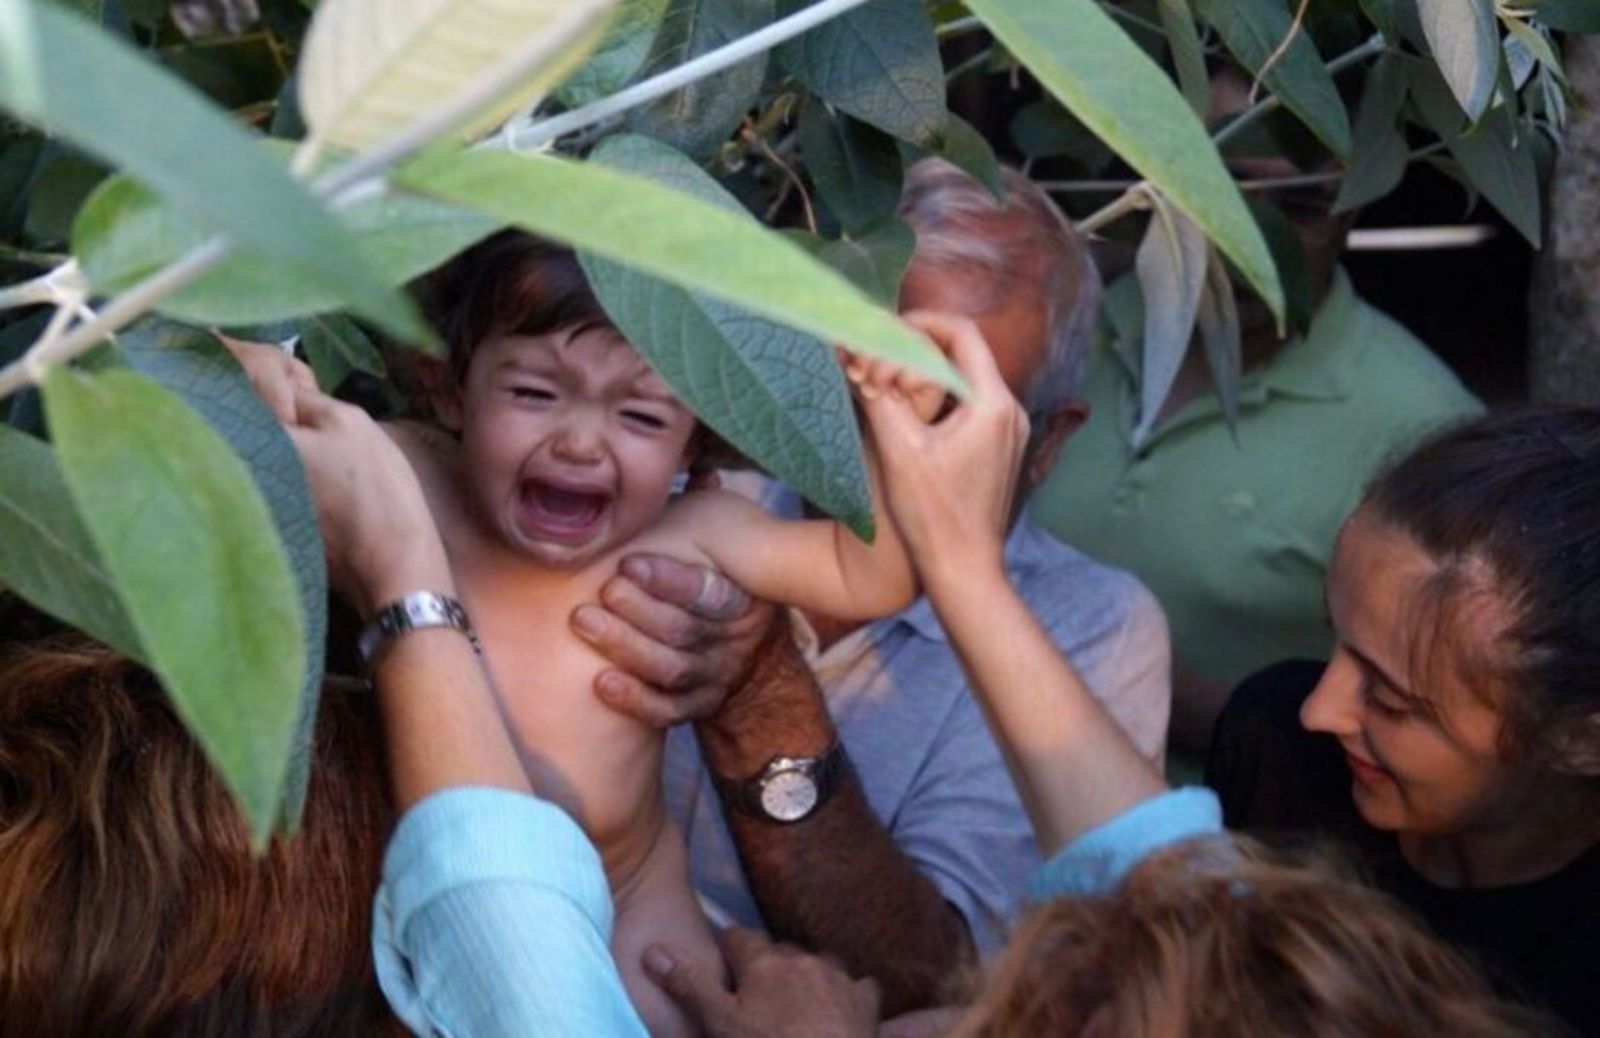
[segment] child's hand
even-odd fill
[[[272,410],[281,423],[293,424],[295,416],[295,396],[301,390],[316,391],[318,387],[312,369],[278,346],[236,339],[217,332],[216,336],[229,350],[244,369],[257,392]]]
[[[932,421],[944,411],[947,400],[947,391],[943,387],[891,362],[864,358],[840,349],[837,354],[848,379],[856,386],[856,392],[865,400],[875,399],[884,394],[897,393],[908,401],[915,414],[924,422]]]
[[[1028,441],[1029,427],[1026,415],[1004,382],[986,341],[973,323],[960,317],[923,312],[907,316],[910,323],[939,343],[971,387],[973,393],[936,423],[913,413],[909,398],[891,391],[864,397],[863,406],[878,450],[889,508],[926,585],[947,574],[970,574],[984,567],[999,570],[1022,458]]]

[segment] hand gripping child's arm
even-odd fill
[[[841,523],[831,520],[782,520],[734,493],[704,492],[685,504],[694,540],[718,568],[754,595],[842,620],[869,620],[894,613],[914,601],[918,592],[915,574],[900,534],[886,506],[876,451],[869,434],[864,437],[876,535],[869,545]],[[932,419],[944,402],[944,392],[885,363],[846,360],[845,368],[861,394],[905,393],[924,420]],[[924,326],[911,319],[940,346],[939,329]]]

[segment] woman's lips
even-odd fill
[[[1346,750],[1347,761],[1354,779],[1367,785],[1373,785],[1383,782],[1392,781],[1392,777],[1387,770]]]

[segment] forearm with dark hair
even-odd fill
[[[869,805],[851,768],[846,767],[832,797],[805,821],[784,826],[729,810],[727,817],[751,890],[772,935],[838,958],[853,975],[875,978],[882,990],[885,1017],[940,1002],[950,977],[974,959],[972,939],[963,916],[898,847]],[[773,756],[818,756],[833,743],[837,735],[816,681],[786,634],[767,644],[748,682],[716,718],[697,727],[702,750],[713,774],[742,780],[756,774]]]

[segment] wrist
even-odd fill
[[[780,614],[756,652],[754,662],[744,682],[732,691],[716,713],[696,724],[696,732],[706,763],[714,775],[743,780],[757,773],[776,756],[813,757],[822,755],[836,742],[837,734],[821,691],[798,647],[794,643],[786,615]]]
[[[1009,578],[1006,569],[1003,546],[996,544],[991,548],[970,548],[956,552],[942,551],[914,559],[914,563],[926,594],[932,599],[954,594],[969,594],[976,589],[1008,584]]]
[[[381,554],[362,564],[354,581],[354,603],[364,619],[370,619],[376,611],[414,591],[429,591],[453,597],[457,594],[454,579],[442,545],[435,534],[432,538],[421,537],[393,545]]]

